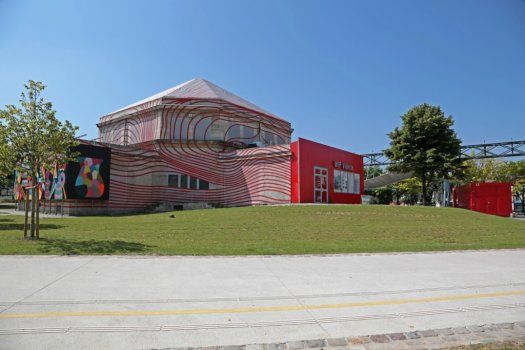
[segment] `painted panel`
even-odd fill
[[[512,200],[511,183],[500,183],[494,182],[492,183],[473,183],[462,186],[454,187],[453,192],[453,201],[454,207],[462,208],[498,216],[508,217],[512,212]]]
[[[72,162],[68,163],[65,173],[65,188],[67,199],[96,199],[105,200],[109,199],[110,181],[111,148],[90,145],[80,145],[72,149],[78,153],[77,162]]]

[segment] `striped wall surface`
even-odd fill
[[[162,203],[207,203],[220,206],[231,206],[290,203],[291,155],[289,144],[292,130],[290,124],[282,119],[221,100],[211,99],[164,99],[160,105],[149,101],[134,106],[127,111],[118,111],[118,115],[111,118],[102,118],[99,124],[100,138],[96,144],[111,147],[110,193],[108,201],[94,200],[66,200],[62,202],[47,203],[49,211],[75,215],[90,214],[108,214],[143,211]],[[209,183],[209,189],[198,189],[180,188],[169,186],[168,175],[185,175]],[[263,147],[246,148],[255,142]]]
[[[126,146],[113,146],[112,151],[109,200],[66,200],[62,202],[47,203],[50,212],[63,210],[67,214],[111,214],[142,211],[162,203],[180,204],[202,202],[222,206],[235,206],[265,204],[279,204],[290,203],[290,165],[291,153],[288,145],[264,147],[217,153],[215,157],[210,154],[204,155],[198,152],[192,147],[185,147],[167,142],[151,142],[140,147]],[[171,174],[184,174],[209,182],[209,190],[168,187],[167,176]]]

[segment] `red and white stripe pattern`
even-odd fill
[[[202,202],[227,206],[290,203],[291,154],[289,144],[292,131],[289,122],[220,100],[182,99],[173,99],[139,110],[133,110],[131,114],[103,121],[99,125],[101,142],[112,147],[109,201],[65,201],[64,206],[72,213],[82,211],[89,212],[89,208],[111,212],[138,211],[163,202],[172,203],[189,203]],[[209,189],[194,189],[169,187],[166,179],[168,174],[182,174],[206,181],[210,184]],[[255,141],[260,141],[271,146],[254,148],[241,148],[247,144]]]

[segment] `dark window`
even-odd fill
[[[200,179],[199,182],[199,189],[204,190],[208,190],[209,188],[209,183],[207,181]]]
[[[168,175],[168,186],[171,187],[179,187],[179,176],[178,174],[176,175]]]
[[[190,177],[190,188],[193,189],[197,189],[197,179],[193,177]]]
[[[188,176],[186,175],[181,175],[181,188],[188,188]]]

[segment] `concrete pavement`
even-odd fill
[[[506,322],[525,321],[525,250],[492,250],[486,251],[398,254],[364,254],[316,256],[234,257],[106,257],[0,256],[0,349],[64,349],[69,348],[110,349],[130,349],[286,342],[297,340],[355,336]]]

